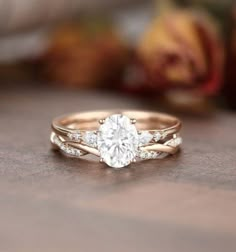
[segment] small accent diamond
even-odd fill
[[[61,150],[64,151],[66,150],[66,148],[65,144],[62,144],[60,147]]]
[[[83,140],[86,144],[90,146],[95,147],[97,146],[97,136],[96,132],[92,131],[89,131],[85,132],[85,133],[83,137]]]
[[[173,138],[166,142],[165,145],[171,146],[172,147],[176,147],[182,144],[182,138],[180,137],[175,137],[177,138]]]
[[[69,155],[78,157],[81,156],[81,151],[77,149],[70,146],[65,146],[64,150],[63,151],[67,154]]]
[[[150,151],[142,151],[139,153],[139,157],[142,159],[147,159],[145,160],[149,159],[153,159],[157,158],[160,154],[160,152]]]
[[[157,158],[160,154],[160,152],[151,151],[151,158],[153,159]]]
[[[80,141],[81,137],[81,135],[80,131],[79,131],[72,133],[68,133],[68,135],[67,135],[70,140],[75,141]]]
[[[146,151],[142,151],[139,153],[139,157],[142,159],[148,159],[149,154],[148,156],[149,153]]]
[[[71,147],[67,146],[66,145],[65,152],[66,153],[70,155],[72,155],[72,151]]]
[[[153,135],[148,131],[143,131],[139,133],[139,146],[142,146],[147,144],[153,139]]]
[[[154,139],[156,143],[157,142],[162,138],[162,134],[160,132],[156,132],[154,135]]]

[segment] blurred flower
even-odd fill
[[[120,73],[123,68],[126,56],[126,51],[125,47],[118,36],[110,26],[94,24],[95,25],[74,23],[60,26],[52,33],[50,44],[48,49],[42,58],[44,73],[50,80],[72,87],[87,87],[104,86],[109,82],[117,79],[120,75]]]
[[[155,19],[148,30],[144,35],[138,47],[137,52],[140,61],[141,61],[146,74],[147,81],[146,85],[160,93],[169,93],[166,97],[169,101],[177,104],[182,101],[181,105],[188,106],[192,99],[197,98],[198,101],[205,97],[217,94],[219,90],[222,76],[223,66],[223,47],[215,23],[205,14],[188,10],[172,10],[161,15]],[[181,95],[175,95],[175,89],[179,94],[181,90]],[[187,95],[187,98],[182,98]]]
[[[227,43],[227,49],[225,73],[224,94],[227,105],[229,105],[232,109],[236,110],[236,84],[235,86],[236,80],[236,73],[235,69],[236,63],[236,2],[234,2],[233,1],[230,15],[229,30],[229,35]]]

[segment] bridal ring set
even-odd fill
[[[86,155],[91,154],[97,156],[101,162],[105,163],[109,166],[115,168],[121,168],[139,160],[158,159],[163,158],[169,155],[174,154],[179,150],[182,140],[179,134],[181,126],[181,121],[177,118],[166,114],[154,112],[117,110],[118,111],[99,111],[76,113],[67,115],[54,119],[52,123],[52,132],[50,138],[53,147],[59,150],[64,154],[69,157],[81,158]]]

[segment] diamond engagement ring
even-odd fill
[[[175,154],[179,150],[182,140],[179,134],[181,126],[181,122],[178,118],[162,113],[142,111],[128,111],[119,110],[115,111],[99,111],[76,113],[67,115],[54,119],[52,123],[52,132],[50,138],[53,147],[70,157],[76,157],[80,158],[88,154],[91,154],[99,157],[100,161],[105,163],[109,166],[115,168],[121,168],[139,160],[156,159],[163,158],[171,154]]]

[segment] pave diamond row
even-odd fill
[[[76,157],[80,157],[81,155],[81,151],[71,146],[69,146],[61,141],[55,134],[53,138],[53,143],[59,147],[61,151],[63,151],[65,154]]]
[[[142,159],[146,160],[150,159],[163,158],[167,156],[168,155],[167,153],[151,151],[139,151],[137,156]],[[174,136],[173,138],[165,142],[164,145],[170,146],[173,147],[177,147],[181,145],[182,143],[182,138],[179,136]]]
[[[159,157],[161,153],[162,152],[148,151],[140,151],[137,156],[140,158],[145,160],[150,159],[155,159]]]

